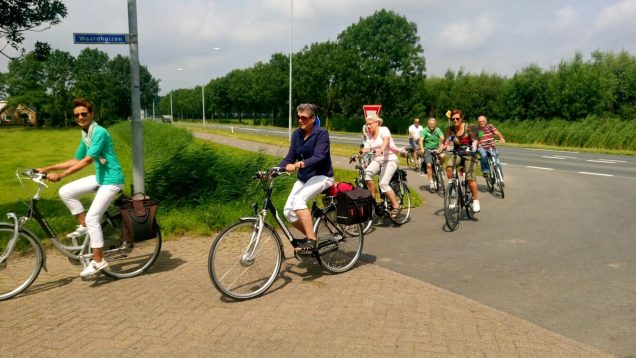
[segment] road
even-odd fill
[[[443,198],[427,192],[428,185],[424,178],[410,171],[408,180],[426,200],[424,207],[414,210],[411,222],[401,227],[377,227],[365,240],[365,252],[373,256],[376,264],[446,289],[529,321],[574,339],[623,357],[636,357],[636,239],[636,222],[633,217],[636,212],[636,160],[630,157],[569,152],[561,152],[504,147],[500,149],[506,175],[506,196],[503,200],[486,192],[484,181],[478,180],[482,210],[474,221],[463,220],[456,232],[448,232],[444,225]],[[357,140],[333,134],[332,141]],[[336,158],[333,165],[346,166],[346,161]],[[267,131],[274,136],[287,131]]]
[[[558,151],[500,146],[499,150],[505,165],[507,164],[523,166],[536,170],[572,172],[585,175],[596,176],[616,177],[632,179],[636,179],[636,157],[588,153],[582,153],[570,151]],[[235,126],[216,124],[208,124],[209,127],[228,130],[258,133],[264,135],[287,137],[289,131],[282,129],[265,129],[257,127]],[[335,143],[358,145],[361,141],[361,136],[341,134],[331,134],[330,139]],[[407,146],[407,139],[395,139],[397,146]]]

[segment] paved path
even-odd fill
[[[287,259],[275,284],[264,296],[245,302],[228,302],[213,287],[207,274],[207,257],[211,238],[183,238],[166,242],[157,263],[148,273],[133,279],[115,280],[100,276],[95,280],[83,281],[78,276],[80,269],[55,252],[49,252],[48,272],[43,272],[33,286],[22,295],[0,303],[0,357],[62,357],[66,356],[119,357],[213,356],[218,357],[286,357],[309,356],[324,357],[537,356],[604,357],[605,353],[476,302],[417,280],[365,262],[345,274],[328,276],[315,264],[300,264],[293,258]]]
[[[0,357],[90,356],[153,357],[175,356],[290,357],[303,355],[322,357],[357,357],[498,356],[603,357],[609,355],[591,347],[461,296],[373,264],[376,258],[366,251],[357,267],[341,275],[327,275],[314,263],[298,263],[293,257],[285,261],[278,279],[264,296],[245,302],[229,302],[213,288],[207,273],[207,258],[211,238],[183,238],[164,243],[161,255],[149,272],[139,277],[125,280],[112,280],[101,275],[96,280],[84,281],[78,277],[79,267],[70,265],[65,258],[55,252],[48,252],[48,272],[43,271],[33,286],[20,296],[0,303]],[[228,138],[222,137],[214,140],[230,144]],[[244,142],[233,142],[237,146],[249,146]]]

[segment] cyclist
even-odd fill
[[[438,155],[442,164],[444,160],[444,154],[438,151],[443,147],[444,139],[444,135],[441,129],[436,126],[436,120],[433,116],[427,120],[427,127],[421,130],[419,143],[420,149],[420,153],[423,154],[424,160],[426,164],[426,169],[430,185],[430,190],[433,191],[437,190],[435,183],[432,179],[432,169],[433,155]]]
[[[394,150],[398,150],[392,143],[392,139],[390,131],[387,127],[382,126],[383,122],[382,118],[374,114],[372,114],[366,118],[368,134],[364,143],[364,147],[360,152],[367,152],[375,150],[375,156],[373,161],[369,164],[365,170],[365,182],[369,190],[375,195],[375,186],[373,177],[379,174],[379,181],[380,191],[386,195],[391,204],[392,210],[390,214],[394,218],[398,216],[401,209],[395,194],[390,185],[390,181],[393,175],[398,168],[398,157],[394,154]]]
[[[473,198],[473,202],[471,204],[472,208],[475,213],[480,211],[480,204],[478,200],[478,193],[474,167],[475,163],[474,158],[471,154],[476,151],[478,143],[477,137],[473,129],[468,124],[463,122],[464,116],[464,112],[458,108],[451,111],[450,117],[452,122],[449,128],[445,140],[444,147],[449,148],[451,143],[457,147],[461,160],[458,165],[462,165],[464,169],[467,182]],[[446,159],[445,164],[448,179],[452,179],[453,175],[452,164],[453,166],[452,156],[448,155]]]
[[[488,149],[492,148],[496,160],[498,161],[498,155],[494,141],[495,134],[499,139],[501,143],[505,143],[505,139],[501,133],[492,124],[488,124],[486,116],[480,115],[478,118],[478,124],[475,128],[475,130],[479,139],[479,151],[481,159],[481,170],[485,178],[489,171],[487,156],[488,154]]]
[[[411,154],[412,158],[415,163],[415,170],[417,171],[419,167],[418,153],[419,145],[420,133],[423,129],[420,123],[420,119],[415,117],[413,124],[408,128],[409,136],[409,146],[412,150]]]
[[[334,184],[334,175],[330,153],[330,142],[329,135],[326,129],[316,126],[315,122],[318,108],[315,104],[304,103],[297,106],[297,119],[299,127],[292,135],[290,147],[288,153],[278,166],[290,173],[298,171],[297,180],[294,184],[284,207],[284,215],[291,224],[307,238],[294,241],[295,250],[302,254],[311,254],[316,247],[316,236],[313,230],[311,213],[307,206],[307,202]]]
[[[104,213],[123,187],[124,177],[119,161],[116,156],[110,134],[94,120],[93,104],[83,98],[78,98],[73,101],[73,110],[76,121],[82,130],[82,137],[73,159],[53,165],[36,169],[41,173],[58,170],[64,170],[60,173],[51,173],[47,175],[48,180],[55,182],[59,181],[63,178],[76,172],[93,163],[96,175],[92,175],[76,180],[61,187],[59,191],[59,195],[72,214],[76,217],[79,224],[74,232],[67,235],[69,239],[89,234],[93,258],[80,274],[81,277],[88,277],[107,267],[108,263],[103,257],[104,240],[100,222]],[[78,196],[94,192],[97,187],[95,196],[87,212]]]

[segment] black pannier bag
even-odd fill
[[[349,225],[367,222],[371,218],[374,200],[369,190],[362,188],[356,188],[351,190],[338,193],[336,197],[336,209],[337,217],[336,219],[338,223]]]
[[[390,181],[390,185],[394,192],[399,192],[399,180],[401,176],[402,182],[406,182],[406,178],[407,174],[405,170],[401,169],[397,169],[394,173]]]
[[[157,237],[157,226],[155,216],[158,205],[158,201],[152,199],[142,194],[137,194],[130,198],[123,198],[116,203],[122,215],[122,241],[132,241],[137,242],[152,239]]]

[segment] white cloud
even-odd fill
[[[469,50],[478,48],[485,44],[492,36],[495,30],[494,22],[486,15],[480,15],[476,20],[456,19],[442,29],[439,35],[439,39],[441,46],[455,50]]]
[[[559,9],[555,14],[555,20],[552,26],[551,32],[556,33],[565,31],[576,25],[578,18],[578,12],[572,7],[570,6]]]
[[[595,29],[600,30],[614,30],[622,28],[633,28],[634,26],[633,22],[636,17],[636,0],[624,0],[603,9],[595,21]]]

